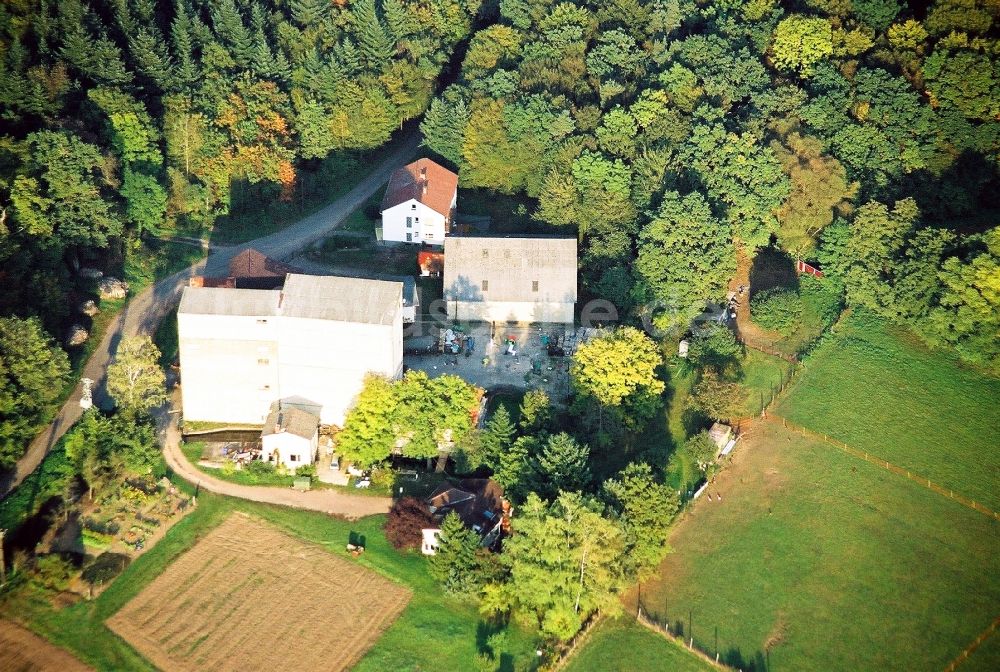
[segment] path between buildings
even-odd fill
[[[280,231],[249,242],[215,250],[207,258],[158,282],[130,299],[113,324],[109,326],[101,341],[84,366],[81,376],[94,380],[94,402],[102,407],[110,407],[110,402],[104,390],[106,368],[121,339],[139,333],[152,334],[162,320],[177,304],[182,289],[193,275],[212,275],[226,272],[233,256],[250,247],[279,260],[286,260],[334,230],[354,211],[365,203],[388,179],[392,171],[408,160],[417,149],[420,139],[419,132],[415,129],[400,139],[398,147],[366,177],[347,193],[313,214]],[[11,471],[0,477],[0,499],[4,498],[38,467],[48,452],[82,415],[80,406],[81,386],[77,385],[54,418],[33,440],[25,454]]]
[[[172,397],[173,413],[166,405],[155,412],[165,459],[171,469],[186,480],[210,492],[249,500],[323,512],[351,519],[388,512],[392,502],[391,498],[346,493],[331,489],[318,489],[302,492],[288,488],[240,485],[212,477],[191,464],[180,448],[181,435],[173,414],[179,410],[179,390]]]

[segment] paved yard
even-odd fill
[[[425,371],[432,377],[444,374],[455,374],[473,384],[488,390],[506,388],[546,390],[554,400],[563,400],[569,393],[568,368],[571,354],[579,337],[572,329],[568,331],[560,325],[496,326],[486,323],[462,324],[462,335],[472,339],[473,347],[470,354],[464,344],[460,353],[440,353],[437,346],[444,330],[436,327],[425,327],[422,335],[410,337],[405,342],[404,364],[407,368]],[[548,349],[543,343],[543,336],[547,336],[552,343],[563,345],[565,356],[549,356]],[[507,344],[512,339],[515,354],[509,354]]]

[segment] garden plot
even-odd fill
[[[168,672],[209,669],[219,671],[253,669],[344,670],[356,663],[400,613],[410,599],[410,591],[358,565],[291,536],[266,523],[235,513],[180,557],[110,620],[107,625],[159,668]]]

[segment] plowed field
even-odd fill
[[[262,521],[235,513],[182,556],[106,623],[157,667],[168,672],[250,670],[346,670],[358,661],[405,607],[411,595],[410,591],[352,562],[292,536]]]
[[[0,670],[16,672],[87,672],[91,669],[66,652],[31,632],[9,621],[0,620]]]

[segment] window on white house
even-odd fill
[[[270,390],[270,385],[263,385],[261,388],[261,390],[265,391]]]
[[[412,242],[412,236],[413,234],[408,232],[407,234],[406,232],[406,241],[408,242]]]
[[[416,206],[417,207],[415,203],[414,203],[412,204],[411,205],[411,210],[416,210]]]
[[[299,461],[299,456],[295,454],[290,454],[289,457],[289,461],[291,462],[295,462]]]
[[[432,233],[425,233],[425,238],[428,239],[432,239],[434,236],[435,235],[431,232]]]
[[[414,219],[416,223],[419,223],[419,217],[415,217]]]
[[[481,283],[481,287],[482,291],[488,291],[488,280],[483,279]]]
[[[538,291],[539,283],[537,280],[533,280],[532,283],[532,289],[533,293]]]
[[[406,220],[406,227],[408,228],[412,228],[412,217],[407,217]]]
[[[257,319],[257,324],[267,324],[267,319]]]
[[[266,358],[262,358],[257,360],[259,365],[268,365],[270,360]]]

